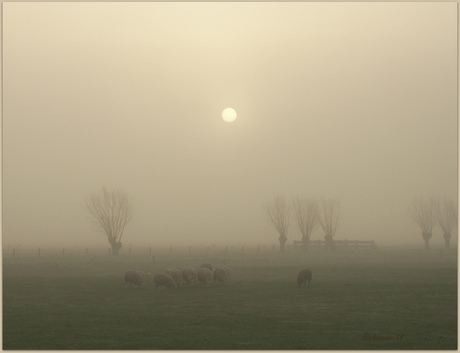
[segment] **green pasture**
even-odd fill
[[[457,254],[437,251],[425,252],[413,249],[380,249],[327,252],[323,251],[274,253],[255,253],[199,255],[162,253],[156,256],[122,256],[115,258],[105,256],[3,257],[3,349],[28,350],[100,350],[182,350],[186,349],[203,350],[251,350],[255,349],[272,350],[340,350],[344,349],[385,350],[418,349],[457,350]],[[210,262],[213,266],[226,265],[233,268],[235,276],[226,282],[155,291],[150,279],[143,288],[123,284],[123,273],[129,269],[143,270],[153,275],[171,267],[199,266],[202,262]],[[300,268],[310,268],[314,274],[310,287],[298,288],[295,281],[296,273]]]

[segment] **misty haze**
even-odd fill
[[[384,3],[235,2],[219,3],[12,2],[3,4],[3,159],[2,226],[4,293],[4,349],[457,349],[458,146],[457,3],[402,2]],[[127,316],[119,332],[102,318],[112,315]],[[183,332],[188,326],[204,330],[201,336],[185,340]],[[40,304],[43,297],[56,304],[55,318]],[[83,317],[94,315],[94,330],[82,331]],[[35,329],[49,325],[58,329],[53,337]],[[122,340],[121,330],[137,327],[142,330]],[[180,308],[177,319],[165,324],[172,308]],[[446,319],[436,332],[430,329],[429,322]],[[155,339],[138,339],[152,330],[158,333]],[[31,338],[25,341],[19,331],[30,332]],[[329,332],[316,330],[333,322]],[[132,308],[123,300],[136,297]],[[352,326],[339,318],[355,318]],[[17,300],[17,293],[34,293]],[[182,326],[170,335],[178,321]],[[150,307],[155,319],[144,310]]]

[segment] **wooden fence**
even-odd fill
[[[280,249],[278,244],[263,244],[259,245],[224,245],[166,246],[126,246],[121,249],[120,256],[145,256],[152,257],[162,256],[206,256],[219,255],[240,256],[275,253],[279,253]],[[16,248],[8,246],[3,248],[3,257],[9,258],[20,257],[80,257],[103,256],[111,256],[111,247],[56,247],[52,248],[44,247],[22,247]],[[346,240],[334,240],[337,249],[367,249],[376,248],[376,243],[372,241]],[[303,245],[302,241],[293,241],[293,244],[286,244],[286,252],[302,249]],[[322,240],[312,240],[310,243],[310,249],[325,249],[325,242]]]
[[[374,240],[370,241],[350,240],[344,239],[346,240],[334,240],[336,248],[351,249],[369,249],[376,248],[377,245]],[[325,248],[325,240],[313,240],[309,242],[310,248]],[[293,241],[294,249],[299,249],[303,248],[303,241]]]
[[[262,244],[260,245],[223,245],[169,246],[124,246],[120,251],[119,256],[142,256],[155,257],[159,256],[163,257],[168,256],[207,256],[218,255],[243,256],[257,254],[265,254],[279,252],[279,245],[269,244]],[[17,248],[9,246],[2,249],[3,257],[9,258],[20,257],[80,257],[103,256],[111,256],[111,247],[56,247],[52,248],[46,247],[21,247]]]

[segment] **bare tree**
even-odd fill
[[[452,236],[452,231],[458,220],[456,219],[458,218],[456,205],[453,200],[448,199],[444,199],[442,203],[436,200],[435,205],[436,214],[438,222],[444,233],[443,237],[445,241],[445,248],[448,249],[450,248],[450,240]]]
[[[319,222],[319,217],[318,204],[316,200],[307,198],[305,197],[301,198],[298,196],[293,200],[293,204],[295,213],[295,218],[301,232],[303,245],[305,251],[308,251],[311,234]]]
[[[436,205],[436,201],[432,198],[427,201],[421,196],[417,196],[419,197],[415,197],[409,207],[410,214],[413,219],[422,230],[422,236],[424,240],[425,244],[425,249],[429,249],[429,241],[432,236],[432,230],[436,223],[436,211],[435,213]]]
[[[112,248],[112,255],[117,256],[122,246],[121,239],[125,228],[131,219],[133,214],[133,206],[127,194],[121,190],[110,190],[103,186],[101,191],[96,193],[90,193],[85,201],[84,207],[89,212],[97,226],[101,228],[105,233]]]
[[[332,199],[323,199],[321,205],[319,212],[319,221],[322,228],[325,233],[325,240],[326,248],[333,250],[335,249],[335,244],[333,238],[336,232],[339,222],[340,205],[339,201]]]
[[[279,234],[280,252],[283,252],[285,249],[285,244],[287,240],[287,236],[289,224],[290,209],[288,204],[285,198],[281,196],[275,196],[274,198],[266,203],[263,208],[266,215],[269,219]]]

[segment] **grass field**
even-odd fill
[[[3,258],[3,349],[92,350],[104,349],[141,350],[227,349],[326,350],[359,349],[371,350],[434,349],[457,350],[457,254],[434,251],[427,253],[409,249],[371,250],[303,253],[297,251],[265,254],[251,253],[235,255],[223,254],[194,256],[186,254],[156,256],[154,263],[150,256],[92,257],[29,257]],[[132,287],[123,283],[123,273],[129,269],[137,269],[156,274],[169,267],[199,266],[203,261],[216,265],[230,265],[235,274],[228,282],[155,291],[150,280],[144,287]],[[314,272],[310,287],[298,288],[295,282],[296,271],[307,266]]]

